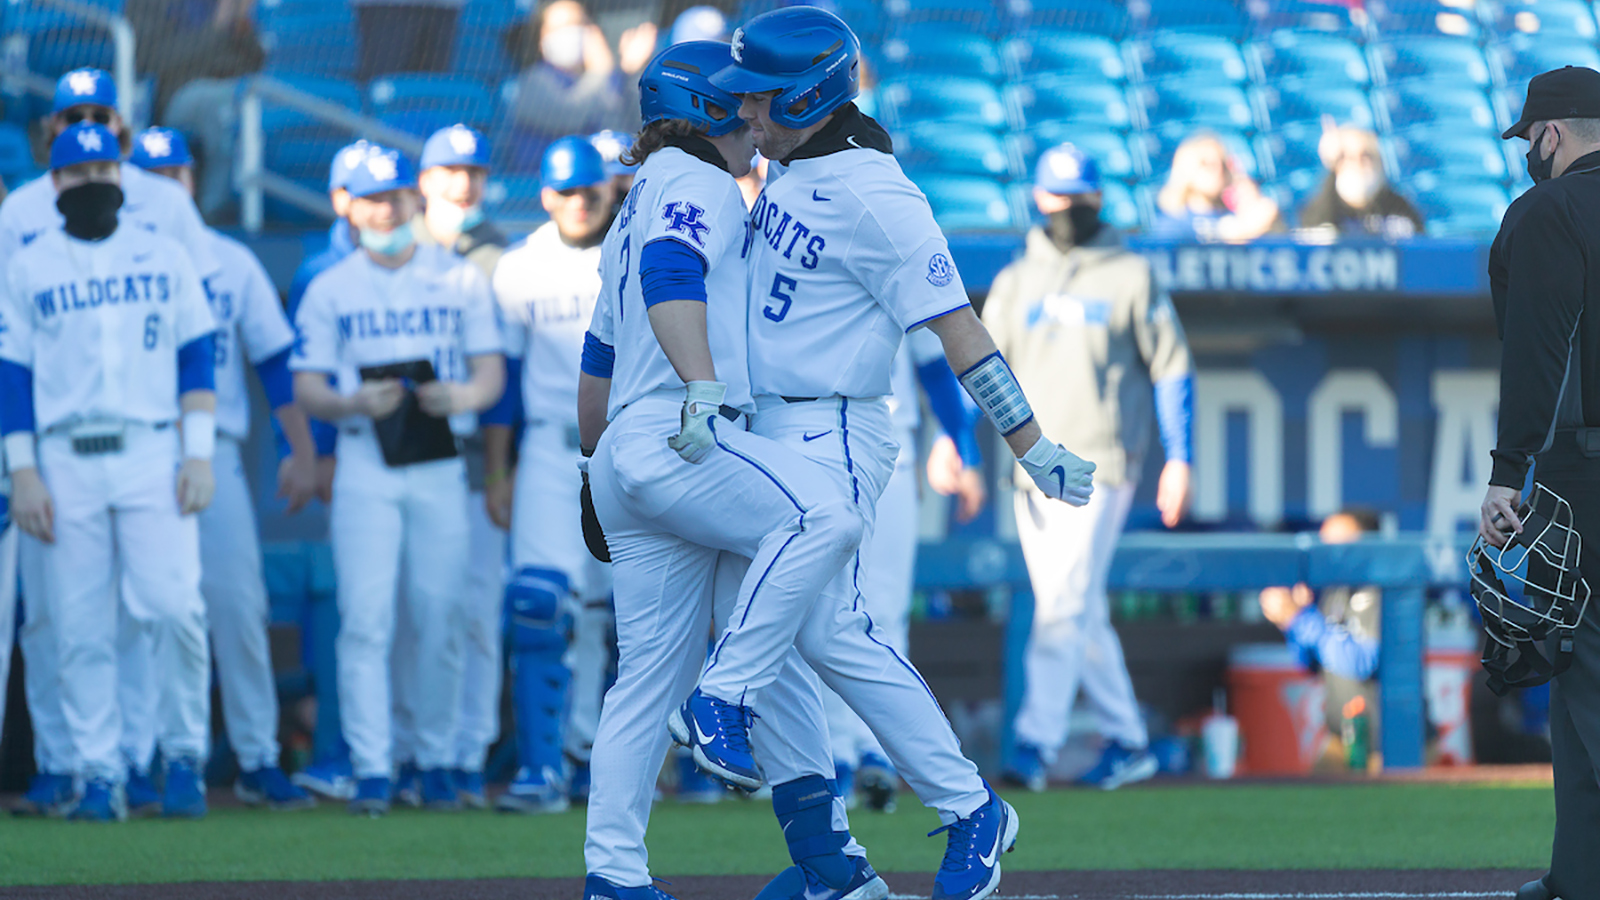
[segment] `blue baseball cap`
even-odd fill
[[[330,167],[329,192],[347,188],[352,173],[377,146],[364,139],[360,139],[344,147],[337,151]]]
[[[607,174],[613,177],[630,174],[638,167],[621,163],[621,157],[632,147],[633,137],[623,132],[608,129],[595,133],[589,137],[590,142],[601,154]]]
[[[726,40],[728,35],[728,22],[723,13],[715,7],[706,5],[699,5],[688,8],[676,18],[669,33],[667,44],[670,45],[699,40],[720,41]]]
[[[543,156],[540,172],[541,187],[560,191],[600,184],[609,180],[600,151],[585,136],[567,136],[557,140],[548,147]]]
[[[456,124],[437,131],[427,139],[422,152],[419,167],[422,171],[437,166],[472,166],[487,169],[491,166],[490,145],[481,133],[463,124]]]
[[[411,162],[399,151],[377,145],[371,145],[367,154],[351,172],[345,187],[352,197],[364,197],[393,190],[417,187],[417,174]]]
[[[50,169],[56,170],[82,163],[100,161],[120,161],[121,149],[117,138],[108,127],[93,122],[80,122],[68,128],[52,142],[50,157]]]
[[[56,84],[52,113],[59,113],[78,105],[95,105],[116,108],[118,96],[115,81],[109,73],[97,68],[81,68],[62,75]]]
[[[1040,157],[1036,170],[1035,187],[1052,194],[1069,195],[1100,191],[1101,184],[1098,166],[1094,159],[1070,143],[1063,143],[1048,150]]]
[[[161,127],[153,127],[139,133],[135,138],[129,161],[140,168],[148,170],[192,165],[194,161],[192,155],[182,134],[172,129]]]

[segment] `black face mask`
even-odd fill
[[[1527,161],[1527,171],[1531,179],[1536,183],[1545,181],[1553,177],[1553,153],[1549,156],[1541,158],[1539,154],[1539,146],[1542,140],[1542,133],[1531,141],[1526,157]]]
[[[65,230],[71,236],[82,240],[97,241],[108,237],[116,230],[118,223],[118,212],[124,201],[124,195],[119,185],[103,182],[90,182],[67,189],[59,194],[56,206],[65,219]]]
[[[1093,206],[1079,204],[1049,215],[1046,230],[1053,244],[1064,252],[1075,246],[1081,246],[1092,240],[1101,229],[1100,210]]]

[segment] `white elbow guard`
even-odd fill
[[[1000,353],[996,351],[983,359],[959,376],[959,382],[989,418],[1002,435],[1010,435],[1033,419],[1033,412],[1013,373]]]
[[[185,459],[200,459],[209,460],[213,458],[216,441],[216,421],[214,413],[201,410],[192,410],[183,414],[182,423],[182,434],[183,454]]]

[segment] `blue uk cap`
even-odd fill
[[[487,169],[492,164],[489,143],[481,133],[463,124],[456,124],[437,131],[425,142],[420,161],[419,168],[423,170],[438,166],[473,166]]]
[[[352,174],[373,150],[377,146],[362,138],[348,145],[336,152],[330,167],[329,192],[347,188]]]
[[[1063,143],[1048,150],[1040,157],[1036,170],[1035,186],[1051,194],[1069,195],[1096,192],[1100,190],[1101,184],[1098,166],[1094,159],[1070,143]]]
[[[372,144],[364,159],[353,169],[345,186],[352,197],[364,197],[398,189],[415,188],[417,184],[417,174],[411,162],[399,151]]]
[[[52,113],[59,113],[72,107],[86,104],[116,108],[118,99],[116,83],[108,72],[95,68],[82,68],[65,73],[56,84]]]
[[[621,163],[621,157],[632,147],[633,141],[631,136],[623,132],[607,129],[591,135],[589,139],[602,156],[607,174],[613,177],[631,174],[637,167]]]
[[[66,129],[52,144],[50,158],[50,169],[55,170],[87,162],[121,160],[121,151],[117,138],[108,127],[90,122],[81,122]]]
[[[135,137],[129,161],[140,168],[145,170],[193,165],[193,157],[182,134],[172,129],[161,127],[152,127],[140,133]]]
[[[609,179],[600,151],[585,136],[567,136],[557,140],[546,150],[541,163],[540,176],[542,188],[561,191],[603,183]]]

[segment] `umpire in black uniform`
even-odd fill
[[[1480,534],[1498,547],[1523,526],[1515,513],[1530,466],[1541,483],[1570,502],[1575,526],[1583,540],[1581,571],[1589,585],[1600,588],[1600,71],[1568,66],[1533,78],[1521,119],[1502,135],[1529,140],[1528,171],[1536,184],[1510,206],[1491,249],[1489,271],[1493,301],[1503,347],[1498,433],[1491,482],[1481,509]],[[1600,609],[1590,608],[1578,629],[1570,668],[1553,684],[1550,722],[1555,781],[1556,821],[1550,873],[1520,890],[1517,900],[1600,900],[1600,646]]]

